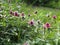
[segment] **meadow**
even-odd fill
[[[60,9],[54,9],[56,8],[52,9],[54,8],[42,7],[40,5],[40,7],[29,5],[28,5],[25,3],[24,2],[20,3],[10,3],[6,2],[2,1],[4,2],[0,2],[0,45],[60,45]]]

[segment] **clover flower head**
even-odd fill
[[[19,14],[16,10],[14,13],[14,16],[19,16]]]
[[[24,12],[22,12],[21,15],[23,18],[25,16]]]
[[[56,19],[58,17],[55,15],[54,14],[53,19]]]
[[[42,26],[46,29],[47,28],[50,28],[51,25],[49,23],[46,23]]]
[[[27,23],[32,26],[33,26],[35,22],[33,21],[35,20],[31,20]]]

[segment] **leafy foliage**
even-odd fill
[[[13,4],[8,3],[10,4],[3,2],[5,3],[0,3],[1,7],[0,5],[1,8],[0,11],[1,9],[0,14],[0,45],[27,45],[25,44],[30,45],[28,44],[33,45],[56,45],[54,44],[59,45],[60,45],[60,29],[59,31],[60,27],[60,11],[53,10],[51,9],[52,10],[48,9],[42,8],[41,9],[36,7],[35,9],[35,7],[31,8],[29,5],[29,7],[25,7],[28,5],[21,3],[22,4],[17,4],[13,3]]]
[[[57,4],[59,0],[23,0],[23,1],[32,5],[38,5],[47,6],[50,7],[48,6],[53,7],[51,5]],[[53,3],[55,4],[52,4]]]

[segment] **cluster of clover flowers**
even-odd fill
[[[19,13],[17,11],[13,12],[14,11],[10,10],[10,14],[13,16],[20,17],[23,19],[27,18],[24,16],[27,16],[23,13],[25,12]],[[43,24],[43,29],[46,30],[44,29],[49,29],[51,26],[52,25],[48,22],[47,22]],[[34,26],[35,26],[36,22],[36,20],[35,22],[33,18],[31,21],[30,19],[27,23],[29,24],[27,25]],[[54,15],[51,17],[55,20],[57,17],[58,16]],[[37,21],[38,25],[41,24],[41,20],[39,20]],[[26,41],[23,45],[29,45]],[[47,16],[48,17],[50,17],[49,13]],[[37,10],[36,12],[33,13],[37,14]],[[30,16],[32,15],[27,15]]]
[[[24,12],[20,13],[19,14],[16,10],[15,12],[11,11],[10,10],[10,14],[13,16],[15,16],[19,17],[19,16],[23,18],[23,19],[26,18]],[[44,24],[43,23],[43,28],[46,29],[51,27],[51,24],[47,22]],[[30,20],[29,19],[28,23],[30,26],[34,26],[35,24],[35,23],[34,19]],[[55,19],[58,17],[55,15],[54,14],[52,18]],[[39,24],[42,22],[39,20],[36,22]],[[34,13],[37,14],[37,11]],[[49,15],[46,16],[49,17]],[[28,16],[30,16],[29,14]]]
[[[20,13],[17,12],[15,11],[16,12],[10,11],[10,13],[12,16],[21,17],[23,19],[25,19],[26,18],[24,12]],[[43,29],[46,30],[44,29],[49,29],[51,26],[52,25],[48,22],[47,22],[43,24]],[[29,24],[27,25],[34,26],[36,25],[36,21],[33,19],[31,21],[30,19],[27,23]],[[57,17],[58,16],[54,15],[51,17],[55,20]],[[41,20],[37,20],[38,25],[41,24]],[[30,44],[26,42],[22,45],[28,45]],[[32,15],[29,14],[28,16],[30,17]],[[47,16],[48,17],[50,17],[49,13]],[[36,12],[33,13],[37,14],[37,10]]]
[[[18,17],[22,17],[20,18],[25,19],[26,17],[24,16],[26,16],[24,12],[20,13],[19,14],[16,10],[14,13],[11,9],[10,14],[10,15]],[[33,18],[32,20],[30,20],[26,23],[28,23],[28,25],[32,26],[36,26],[36,22]],[[51,26],[52,25],[48,22],[47,22],[43,24],[43,29],[49,29]],[[55,20],[57,17],[58,16],[54,15],[51,17]],[[41,24],[41,20],[37,20],[38,25]],[[23,45],[29,45],[26,41]],[[2,17],[2,15],[0,15],[0,20]],[[29,14],[28,16],[30,17],[32,15]],[[37,14],[37,10],[36,12],[33,13]],[[48,18],[50,15],[47,15]]]

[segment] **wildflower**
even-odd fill
[[[49,23],[47,23],[45,24],[44,25],[45,30],[46,28],[50,28],[50,24]]]
[[[25,19],[25,15],[23,11],[21,14],[21,18],[24,20]]]
[[[14,16],[19,16],[18,12],[14,12]]]
[[[23,18],[25,16],[24,12],[22,12],[21,15]]]
[[[31,20],[27,23],[32,26],[34,25],[34,20]]]
[[[53,19],[56,19],[58,17],[55,15],[54,14]]]

